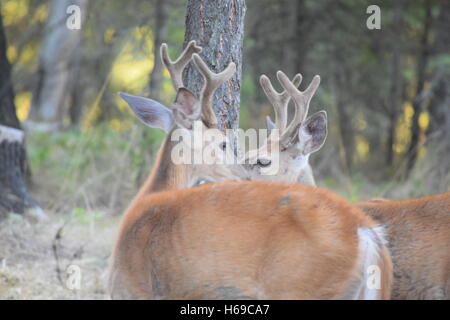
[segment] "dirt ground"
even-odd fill
[[[106,277],[108,261],[119,221],[119,217],[108,217],[87,221],[80,221],[73,218],[69,220],[62,215],[52,214],[49,221],[37,223],[18,215],[12,215],[0,223],[0,299],[109,299],[106,290]],[[79,282],[72,277],[74,270],[80,274]]]

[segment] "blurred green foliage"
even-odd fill
[[[40,200],[49,206],[53,205],[67,207],[70,213],[71,208],[94,208],[103,207],[109,209],[113,209],[115,213],[120,213],[150,172],[152,162],[165,134],[161,130],[149,128],[137,123],[126,130],[117,130],[106,124],[101,124],[89,129],[71,129],[57,133],[35,133],[27,138],[28,157],[37,191],[43,190]],[[83,215],[78,209],[71,213],[77,215]],[[119,207],[115,209],[110,206],[115,206],[116,201]]]
[[[142,151],[152,152],[157,149],[164,136],[163,131],[146,128],[150,132],[144,134],[141,129],[133,129],[136,131],[140,131],[141,135],[132,148],[129,147],[130,141],[130,132],[118,131],[105,124],[101,124],[92,129],[83,130],[81,129],[70,129],[59,133],[40,132],[34,133],[28,137],[28,151],[30,163],[33,171],[38,171],[52,168],[58,176],[65,178],[70,178],[76,175],[83,175],[93,162],[115,155],[128,151],[129,163],[131,167],[137,167],[142,166]]]
[[[96,220],[101,219],[104,215],[105,217],[105,212],[99,211],[92,211],[88,212],[86,209],[77,207],[72,210],[71,215],[77,222],[85,223],[89,223]]]

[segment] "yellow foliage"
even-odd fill
[[[428,112],[422,112],[420,115],[418,120],[419,126],[422,131],[424,131],[428,128],[430,120]]]
[[[89,110],[86,115],[83,121],[82,126],[83,129],[87,129],[91,128],[94,123],[98,120],[100,116],[102,111],[98,101],[96,101],[87,109]]]
[[[109,125],[113,130],[118,131],[124,131],[130,128],[131,124],[131,123],[129,120],[125,119],[113,119],[109,121]]]
[[[153,46],[153,34],[152,29],[148,26],[144,25],[146,26],[142,26],[136,27],[131,31],[131,34],[134,40],[138,42],[143,41],[145,41],[145,45],[146,49],[151,50],[152,50]]]
[[[407,102],[409,103],[405,103],[403,113],[398,122],[396,129],[396,135],[395,142],[393,148],[396,153],[400,154],[404,153],[409,145],[411,137],[411,132],[410,132],[412,124],[412,118],[414,114],[414,110],[411,103]],[[430,120],[428,112],[422,112],[419,116],[418,122],[420,130],[423,132],[428,128]],[[425,149],[419,150],[419,153],[422,154],[425,152]]]
[[[25,91],[23,92],[17,93],[15,97],[15,101],[17,117],[18,117],[20,121],[25,121],[28,115],[30,109],[31,103],[32,93],[29,91]]]
[[[153,35],[151,29],[147,26],[133,28],[129,38],[123,46],[114,61],[111,70],[96,99],[92,103],[86,116],[83,123],[83,128],[90,128],[99,118],[102,111],[100,103],[103,94],[114,95],[114,100],[118,109],[131,115],[132,112],[124,100],[117,96],[115,91],[122,91],[134,94],[144,94],[149,78],[150,73],[154,66],[153,49]],[[164,69],[163,74],[164,78],[161,95],[163,101],[169,101],[173,98],[174,92],[168,71]],[[121,131],[129,128],[132,123],[132,117],[121,119],[111,119],[107,124],[114,130]],[[114,34],[115,30],[109,29],[104,32],[104,38],[105,42],[114,41]],[[106,88],[112,89],[111,92],[105,93]]]
[[[112,43],[115,34],[115,30],[111,28],[108,28],[104,33],[104,41],[107,45],[108,44]]]
[[[355,158],[355,162],[363,162],[367,160],[369,155],[370,150],[370,146],[369,143],[366,138],[361,135],[356,135],[355,138],[355,145],[356,151]]]
[[[408,102],[409,103],[405,103],[404,110],[404,114],[406,118],[412,118],[412,117],[414,114],[414,110],[412,104]]]
[[[31,43],[25,45],[20,55],[19,59],[19,63],[23,65],[32,65],[37,62],[38,56],[38,50],[37,46]]]
[[[112,84],[115,88],[119,88],[124,91],[130,91],[136,93],[141,93],[148,83],[150,71],[153,69],[154,61],[149,55],[153,48],[153,45],[151,29],[147,26],[133,28],[131,34],[133,39],[127,42],[122,49],[120,54],[113,63],[111,74]],[[144,43],[144,47],[142,47],[142,43]]]
[[[150,71],[153,66],[153,62],[147,60],[141,59],[134,59],[133,55],[129,54],[124,54],[123,56],[117,59],[112,68],[112,81],[115,87],[125,88],[130,91],[136,92],[140,92],[147,85],[148,79],[148,75]]]
[[[106,88],[111,84],[112,88],[122,91],[133,93],[138,93],[142,92],[148,82],[148,75],[153,65],[153,61],[148,58],[148,54],[140,48],[136,48],[139,44],[131,38],[121,49],[118,55],[114,61],[110,72],[104,82],[103,86],[89,109],[87,114],[83,123],[83,128],[90,128],[98,119],[102,111],[100,104],[101,98],[105,92]],[[109,124],[114,130],[122,130],[124,125],[122,122],[116,119],[112,119]],[[142,27],[133,29],[132,35],[136,37],[142,37],[142,34],[147,34],[148,38],[148,33],[137,32],[145,30],[149,27]],[[117,105],[120,110],[129,109],[124,102],[116,96]],[[106,42],[111,36],[111,41],[115,30],[110,29],[105,32],[104,36]],[[115,92],[109,92],[106,94],[115,94]]]
[[[410,130],[412,123],[412,119],[414,112],[413,108],[410,102],[404,103],[403,115],[399,118],[398,123],[396,127],[396,134],[395,141],[393,146],[394,152],[399,153],[404,153],[410,142]]]
[[[43,22],[47,19],[48,15],[48,11],[47,4],[42,4],[38,6],[35,11],[34,14],[32,22]]]
[[[1,2],[2,8],[3,23],[5,26],[9,26],[15,23],[19,22],[27,16],[29,9],[29,0],[7,0]]]
[[[17,58],[17,50],[15,46],[11,45],[7,47],[7,55],[8,61],[12,64],[14,64]]]

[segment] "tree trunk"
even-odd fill
[[[296,23],[295,28],[295,37],[293,46],[294,48],[290,51],[294,52],[295,56],[294,69],[294,74],[298,73],[302,73],[303,76],[305,76],[305,71],[306,71],[304,67],[306,62],[306,56],[308,51],[308,40],[307,36],[309,31],[307,27],[307,20],[308,12],[306,11],[305,0],[298,0],[295,10],[295,18]]]
[[[68,102],[69,104],[71,82],[73,82],[71,69],[76,61],[76,54],[81,51],[75,49],[80,45],[82,29],[69,29],[66,23],[69,15],[66,11],[70,5],[75,5],[79,6],[81,13],[81,20],[86,14],[86,10],[87,0],[52,0],[50,10],[40,54],[40,63],[38,73],[38,84],[33,96],[29,119],[26,124],[30,129],[47,130],[59,129],[63,126],[63,122],[68,112]]]
[[[426,76],[426,71],[430,50],[428,46],[430,32],[431,16],[431,5],[429,0],[425,1],[425,11],[424,27],[421,42],[421,46],[417,66],[417,74],[416,95],[413,101],[413,105],[414,114],[412,120],[411,135],[411,139],[407,154],[407,159],[406,176],[408,176],[412,169],[416,161],[418,152],[420,134],[419,117],[422,110],[422,102],[419,98],[425,86]]]
[[[355,142],[354,144],[355,134],[351,119],[352,119],[352,111],[350,108],[351,104],[348,103],[347,90],[348,85],[351,80],[350,77],[351,73],[346,69],[345,65],[337,64],[335,67],[333,72],[335,91],[337,114],[339,128],[339,132],[341,137],[341,150],[343,154],[342,160],[343,166],[350,176],[352,172],[353,156],[355,148]],[[334,48],[338,61],[342,59],[336,47]]]
[[[77,46],[79,47],[75,48],[74,59],[70,73],[70,79],[71,79],[69,87],[70,87],[69,93],[69,108],[68,113],[71,127],[77,127],[80,123],[82,117],[83,111],[83,89],[81,84],[79,80],[80,79],[81,63],[81,46]]]
[[[392,43],[392,50],[393,54],[392,63],[392,74],[391,79],[392,79],[389,98],[386,110],[388,111],[389,123],[386,153],[386,164],[388,167],[392,167],[394,160],[394,150],[395,136],[397,127],[397,123],[403,103],[403,75],[401,71],[401,37],[403,26],[402,9],[401,5],[397,5],[394,10],[395,25],[394,26],[396,31],[393,35],[394,39]]]
[[[0,11],[0,114],[0,218],[11,212],[18,213],[30,213],[40,218],[45,218],[45,215],[36,202],[30,195],[27,190],[26,183],[27,163],[26,154],[24,146],[24,134],[20,127],[20,123],[16,115],[16,111],[14,101],[14,92],[11,77],[11,67],[7,59],[6,52],[7,45]]]
[[[352,116],[348,109],[349,109],[349,105],[346,101],[341,92],[338,92],[336,99],[336,107],[338,111],[337,113],[339,125],[339,131],[341,136],[343,156],[344,158],[344,167],[350,176],[352,172],[353,156],[355,148],[354,139],[354,132],[351,120]]]
[[[235,75],[216,91],[213,104],[221,129],[236,129],[239,124],[239,117],[242,59],[242,46],[244,34],[244,18],[246,7],[244,0],[189,0],[187,6],[185,44],[194,39],[203,49],[201,56],[214,72],[222,72],[231,61],[235,62],[237,69]],[[187,87],[198,95],[202,87],[203,81],[201,76],[192,64],[185,70],[184,81]]]
[[[160,47],[167,35],[167,0],[156,0],[155,9],[155,13],[154,20],[155,18],[154,37],[154,66],[150,76],[149,89],[150,93],[150,97],[155,100],[160,101],[161,95],[162,86],[163,78],[163,66],[161,61],[160,52]]]

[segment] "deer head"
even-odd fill
[[[235,156],[225,134],[217,128],[217,120],[213,110],[212,101],[214,92],[218,87],[231,78],[235,71],[235,65],[232,61],[225,70],[217,74],[212,72],[198,54],[203,49],[196,45],[195,41],[191,41],[177,60],[173,62],[169,57],[166,43],[161,46],[161,57],[170,74],[175,89],[177,93],[174,103],[169,108],[152,99],[120,93],[121,97],[127,102],[137,117],[147,126],[164,130],[168,135],[160,150],[159,155],[152,174],[144,187],[144,192],[185,188],[195,185],[204,180],[209,181],[238,180],[247,179],[247,173],[242,166],[236,164],[232,161],[225,162],[224,160]],[[204,79],[204,84],[199,99],[185,87],[182,80],[182,73],[184,69],[192,59]],[[209,150],[207,162],[205,160],[205,149]]]
[[[275,90],[267,76],[261,75],[260,83],[275,112],[275,123],[267,117],[267,126],[271,131],[264,145],[258,149],[249,151],[246,155],[246,166],[253,180],[273,180],[291,182],[299,182],[305,184],[316,185],[309,162],[309,156],[320,149],[324,143],[327,135],[327,116],[325,111],[320,111],[308,117],[307,116],[310,102],[320,83],[320,77],[316,75],[306,90],[302,92],[298,88],[303,78],[299,73],[291,80],[281,71],[277,71],[277,78],[284,90],[281,94]],[[287,125],[288,105],[291,98],[295,102],[295,113],[291,122]],[[276,154],[278,163],[276,172],[263,173],[264,168],[271,166],[274,158]]]

